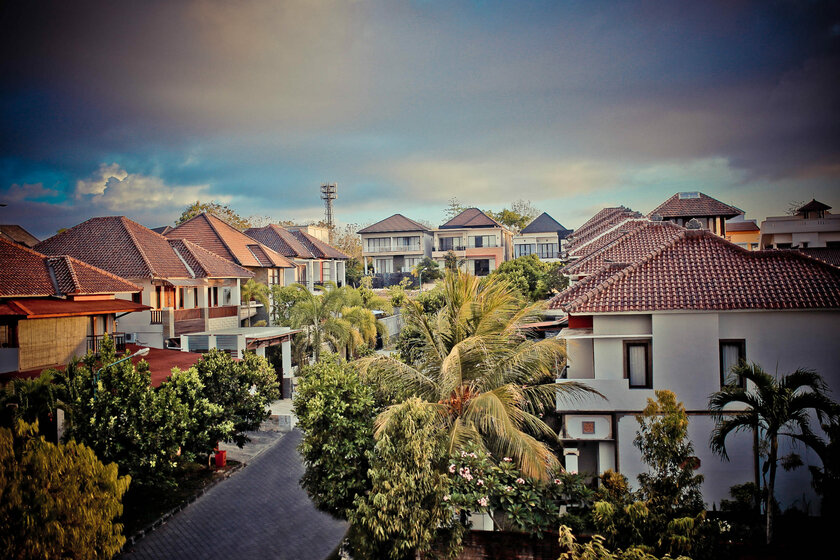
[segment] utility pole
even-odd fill
[[[325,183],[320,186],[321,198],[325,204],[325,222],[328,226],[331,232],[332,232],[334,226],[333,207],[333,202],[337,197],[337,183]]]

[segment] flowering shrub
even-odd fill
[[[494,460],[491,455],[473,445],[452,455],[447,471],[451,482],[449,495],[444,498],[456,511],[461,513],[482,512],[490,513],[495,523],[500,529],[524,532],[540,537],[555,531],[566,511],[574,511],[586,505],[592,493],[585,485],[581,475],[564,473],[558,473],[546,483],[524,476],[510,458],[506,457],[499,461]]]

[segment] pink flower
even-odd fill
[[[513,460],[509,457],[504,457],[503,460],[505,462],[510,462]]]
[[[479,498],[478,501],[479,506],[484,507],[486,507],[487,506],[489,502],[487,497],[481,497],[483,498]]]
[[[559,479],[555,478],[554,481],[554,483],[559,485],[560,484],[563,482]]]
[[[483,486],[484,485],[484,481],[482,479],[478,479],[477,481],[477,485],[479,486]]]
[[[506,492],[509,492],[513,491],[513,487],[509,486],[505,486],[504,488]]]
[[[518,484],[524,484],[525,482],[525,480],[524,479],[520,477],[521,478],[517,478],[515,482]]]
[[[470,455],[469,456],[473,458],[477,458],[477,454],[473,452],[472,452],[468,454]]]
[[[459,471],[460,476],[465,477],[470,476],[470,471],[468,467],[462,467]]]
[[[578,474],[578,471],[576,470],[572,470],[568,471],[569,473],[570,474],[574,475]]]
[[[447,502],[450,501],[450,495],[445,495],[443,498],[443,500]]]
[[[449,472],[454,474],[457,468],[455,464],[451,464],[449,467]]]
[[[466,452],[462,451],[461,452],[461,457],[465,457],[467,456]]]

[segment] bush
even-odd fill
[[[91,449],[74,441],[57,445],[47,442],[38,433],[38,425],[19,421],[14,431],[0,427],[0,553],[1,557],[22,559],[49,558],[112,558],[125,542],[120,524],[112,522],[122,513],[121,498],[129,486],[130,477],[117,477],[117,464],[103,465]]]
[[[373,448],[373,425],[376,414],[372,389],[360,381],[358,373],[351,365],[341,364],[335,355],[323,354],[320,362],[305,368],[294,401],[294,409],[303,437],[299,449],[305,464],[305,474],[300,482],[318,508],[346,519],[355,499],[370,489],[368,457]]]

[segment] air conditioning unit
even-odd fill
[[[125,333],[125,342],[131,344],[135,344],[137,340],[137,336],[136,333]]]

